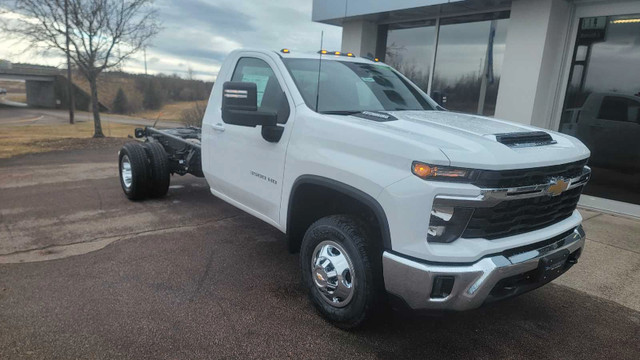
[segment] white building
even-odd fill
[[[616,212],[640,216],[640,1],[619,0],[313,0],[313,21],[342,26],[342,51],[349,51],[361,56],[373,56],[397,68],[450,110],[482,114],[572,134],[585,142],[592,152],[593,177],[581,201],[585,205]]]

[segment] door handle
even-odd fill
[[[220,132],[224,132],[225,130],[225,128],[223,124],[221,123],[216,123],[218,124],[211,125],[213,129]]]

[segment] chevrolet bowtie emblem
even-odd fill
[[[566,191],[569,186],[569,181],[564,179],[552,179],[546,191],[549,196],[557,196],[561,194],[565,191]]]

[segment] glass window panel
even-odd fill
[[[435,26],[427,26],[413,28],[389,30],[387,37],[387,45],[385,62],[395,68],[408,78],[424,91],[427,91],[431,69],[431,61],[433,56],[435,31]]]
[[[579,46],[578,45],[576,52],[576,61],[583,61],[586,59],[588,47],[583,45]]]
[[[485,63],[491,27],[491,21],[479,21],[468,23],[456,23],[441,26],[435,66],[435,73],[432,88],[432,93],[437,91],[446,96],[447,102],[444,106],[450,110],[471,113],[477,113],[482,79],[485,69]],[[508,19],[496,20],[496,29],[493,41],[493,82],[488,84],[485,100],[484,115],[490,115],[494,113],[501,68],[505,47]]]
[[[497,97],[501,75],[501,69],[503,62],[506,46],[507,28],[508,30],[509,19],[496,20],[496,25],[495,36],[493,40],[493,64],[492,68],[493,74],[493,82],[489,81],[487,87],[483,115],[488,116],[493,116],[495,112]]]
[[[257,102],[258,110],[264,112],[274,112],[278,114],[278,123],[285,124],[288,118],[280,115],[285,114],[289,114],[289,106],[284,93],[272,68],[264,61],[260,59],[246,57],[239,60],[232,76],[232,81],[245,82],[252,82],[256,84],[257,94]]]
[[[581,19],[576,42],[576,49],[560,127],[560,131],[579,137],[592,152],[589,164],[593,171],[592,179],[585,189],[586,194],[640,205],[640,65],[640,14],[636,15],[602,17]]]

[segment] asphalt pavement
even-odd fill
[[[337,329],[317,315],[300,284],[298,256],[287,253],[284,234],[212,196],[204,179],[174,176],[167,198],[132,203],[123,196],[117,177],[117,152],[120,142],[104,148],[26,155],[0,161],[0,359],[35,359],[80,358],[84,359],[293,358],[349,359],[354,358],[431,358],[640,359],[640,312],[611,301],[553,283],[522,296],[468,312],[426,316],[389,311],[378,315],[377,320],[359,331],[348,332]],[[579,263],[570,272],[581,269]]]

